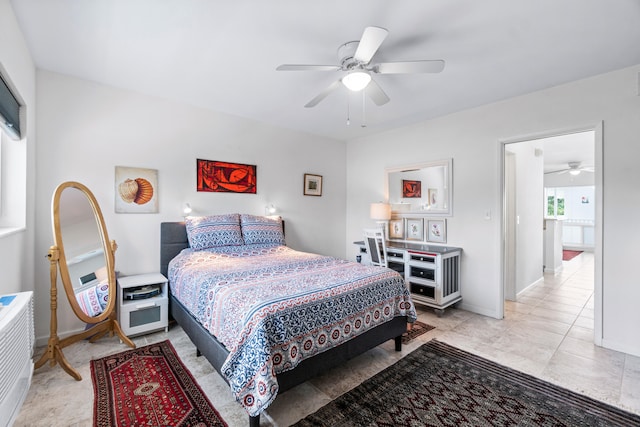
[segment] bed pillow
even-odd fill
[[[90,317],[94,317],[99,315],[103,312],[105,307],[103,307],[100,301],[100,298],[98,294],[97,289],[100,285],[92,286],[87,289],[77,293],[76,296],[77,301],[81,308],[84,313]]]
[[[285,241],[282,223],[282,219],[278,216],[268,217],[243,214],[241,216],[242,233],[245,244],[270,244],[285,245]]]
[[[185,220],[187,235],[190,246],[193,250],[201,250],[213,247],[243,245],[244,243],[240,226],[240,214],[226,214],[221,215],[198,217],[187,217]]]

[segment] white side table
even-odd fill
[[[168,330],[168,281],[161,273],[152,273],[120,277],[118,281],[118,321],[125,335],[130,336],[143,334],[162,329]],[[125,290],[131,290],[131,288],[139,288],[147,286],[160,286],[160,292],[152,297],[136,299],[125,299]]]

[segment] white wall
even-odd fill
[[[35,164],[36,142],[36,71],[29,51],[10,4],[8,0],[0,0],[0,63],[16,88],[26,107],[26,136],[20,141],[4,140],[3,145],[3,177],[6,186],[10,183],[9,194],[3,194],[3,215],[13,211],[8,221],[0,226],[19,226],[22,230],[0,237],[0,270],[2,274],[0,281],[0,294],[34,290],[33,257],[34,227]],[[11,177],[7,179],[4,162],[12,162],[9,166]]]
[[[295,249],[344,257],[345,167],[345,143],[277,128],[253,121],[174,103],[45,71],[37,71],[39,131],[36,213],[36,293],[41,297],[36,304],[36,336],[40,338],[48,334],[48,265],[43,257],[52,243],[50,200],[56,186],[66,180],[80,181],[91,189],[101,206],[110,237],[117,241],[116,267],[123,275],[159,271],[160,222],[182,220],[182,207],[188,201],[197,214],[242,212],[262,215],[267,203],[273,203],[286,221],[287,244]],[[159,214],[114,214],[114,169],[116,165],[157,169],[159,180]],[[197,158],[253,164],[257,165],[257,194],[196,193],[196,162]],[[322,197],[303,196],[303,173],[312,173],[324,176]],[[60,313],[59,327],[61,334],[82,327],[64,301]]]
[[[517,295],[543,278],[543,236],[543,207],[541,202],[543,198],[543,159],[541,155],[536,155],[536,149],[541,150],[541,143],[537,140],[516,143],[507,145],[505,149],[515,154],[515,216],[515,256],[516,260],[515,283],[515,291]]]
[[[640,205],[638,194],[640,146],[637,142],[640,131],[640,98],[636,95],[640,65],[571,83],[394,130],[386,133],[351,141],[347,145],[347,234],[345,244],[347,251],[354,255],[356,251],[351,242],[360,237],[362,228],[371,224],[368,215],[368,203],[382,199],[385,167],[453,157],[454,216],[448,219],[448,245],[463,247],[462,270],[462,307],[498,318],[502,317],[501,306],[501,213],[502,207],[500,149],[501,141],[520,139],[549,132],[593,127],[604,121],[603,295],[603,346],[640,355],[640,338],[633,325],[640,325],[640,311],[636,308],[640,297],[640,278],[634,269],[640,232],[637,215]],[[484,219],[484,210],[492,210],[491,220]]]

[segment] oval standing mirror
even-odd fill
[[[60,186],[54,195],[53,210],[54,242],[59,251],[60,275],[70,304],[76,316],[86,323],[92,324],[100,322],[107,318],[115,306],[115,274],[113,252],[109,246],[110,244],[100,209],[93,195],[88,189],[67,183],[68,185]]]
[[[135,347],[132,341],[124,335],[116,319],[116,285],[114,253],[116,247],[115,242],[109,240],[105,223],[98,203],[91,191],[85,186],[77,182],[66,182],[59,185],[55,190],[52,201],[52,221],[54,245],[49,250],[51,289],[51,313],[50,336],[47,349],[35,365],[39,369],[48,359],[53,366],[57,361],[63,369],[77,380],[81,380],[79,373],[66,361],[61,349],[80,340],[88,338],[93,342],[108,333],[118,335],[122,341],[131,347]],[[83,332],[61,339],[57,335],[57,274],[58,270],[69,303],[75,315],[82,321],[91,326]]]

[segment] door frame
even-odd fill
[[[605,124],[601,121],[594,124],[555,130],[508,138],[499,141],[500,183],[500,191],[502,196],[501,225],[501,285],[499,294],[498,311],[504,318],[504,309],[505,291],[510,271],[516,267],[512,264],[516,258],[509,256],[509,236],[508,232],[509,226],[509,210],[507,205],[508,195],[508,188],[506,184],[507,172],[506,145],[513,143],[523,142],[532,140],[588,131],[594,131],[594,174],[595,196],[595,228],[594,269],[594,344],[602,346],[603,334],[603,255],[604,251],[603,216],[604,197],[603,180],[603,130]]]

